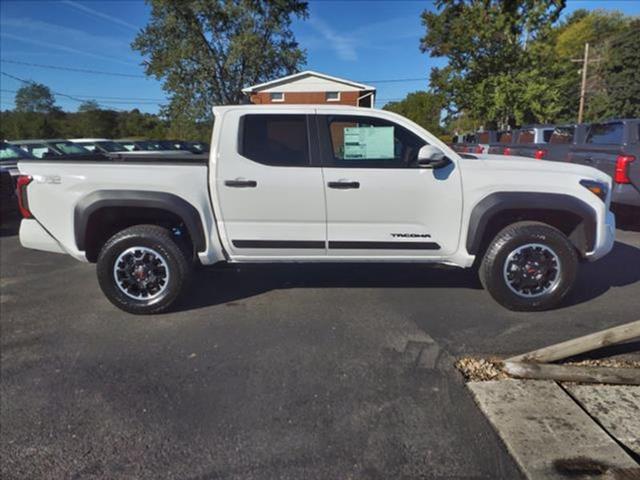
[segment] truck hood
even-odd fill
[[[462,159],[461,162],[465,168],[470,167],[474,169],[480,168],[498,172],[510,172],[514,173],[518,172],[523,175],[530,173],[534,174],[547,173],[552,173],[581,176],[587,179],[604,182],[611,186],[612,180],[610,176],[595,168],[572,163],[541,160],[526,157],[484,154],[486,155],[478,155],[478,160]]]

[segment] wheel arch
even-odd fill
[[[110,234],[137,223],[151,223],[166,224],[179,223],[183,224],[194,252],[200,252],[206,250],[206,241],[202,221],[198,210],[190,203],[177,195],[165,192],[117,190],[98,190],[80,199],[74,209],[74,235],[77,248],[85,253],[89,261],[96,261],[100,242],[104,243]]]
[[[491,240],[500,230],[510,224],[520,221],[539,221],[555,227],[567,236],[580,255],[584,257],[587,252],[592,251],[596,244],[597,220],[597,215],[594,209],[585,202],[577,198],[566,194],[531,192],[498,192],[489,195],[476,204],[471,212],[467,231],[466,248],[469,254],[478,255],[484,251]]]

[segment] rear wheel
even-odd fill
[[[479,272],[481,282],[495,300],[510,310],[536,311],[553,308],[566,296],[575,282],[578,260],[576,252],[572,244],[562,232],[546,224],[535,222],[520,222],[509,226],[498,233],[490,245],[482,261]]]
[[[168,309],[178,297],[189,280],[192,266],[187,253],[176,242],[168,229],[154,225],[137,225],[118,232],[107,241],[101,250],[97,262],[97,274],[100,286],[105,295],[114,305],[130,313],[141,314],[159,313]]]

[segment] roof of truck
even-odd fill
[[[386,113],[390,113],[387,110],[377,109],[366,107],[359,107],[348,105],[311,104],[242,104],[240,105],[233,105],[217,106],[213,107],[213,112],[221,112],[240,109],[247,110],[271,110],[308,111],[309,109],[328,110],[334,110],[339,109],[356,111],[361,112],[382,111]]]
[[[8,141],[8,143],[25,145],[36,144],[58,143],[63,142],[69,142],[68,139],[59,138],[57,139],[32,139],[18,140],[14,140]]]

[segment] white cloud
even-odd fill
[[[36,46],[57,50],[78,55],[87,56],[102,60],[118,63],[125,65],[137,65],[134,63],[124,61],[120,59],[90,52],[80,50],[70,47],[48,41],[45,42],[25,37],[3,32],[0,33],[0,37],[9,39]]]
[[[113,16],[94,9],[86,6],[78,2],[70,0],[62,0],[61,4],[62,3],[66,5],[74,8],[94,17],[100,18],[114,24],[125,27],[129,29],[137,32],[139,29],[139,27]]]
[[[357,61],[357,56],[354,39],[337,33],[323,21],[316,16],[310,18],[309,23],[313,29],[322,35],[336,53],[340,59],[350,61]]]

